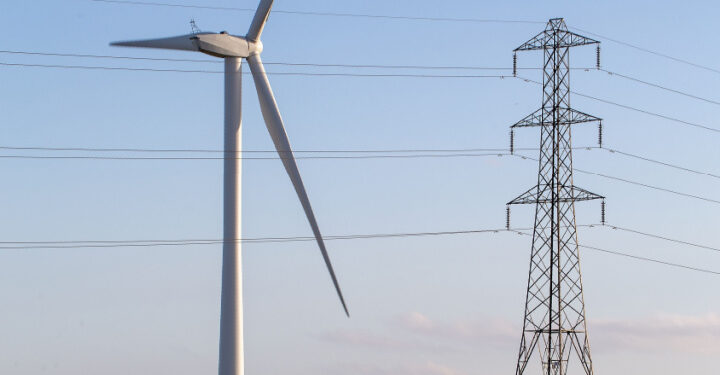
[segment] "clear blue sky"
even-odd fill
[[[245,246],[246,357],[248,374],[405,374],[422,375],[505,374],[514,371],[522,319],[530,244],[528,237],[500,234],[336,241],[327,243],[353,318],[345,319],[314,243],[250,244]],[[0,256],[0,372],[11,374],[211,374],[216,372],[219,310],[220,247],[216,244],[179,247],[1,251]],[[5,241],[113,240],[216,238],[221,237],[221,161],[144,161],[0,159],[0,238]],[[292,143],[297,150],[358,149],[444,149],[508,147],[508,126],[540,107],[540,87],[514,79],[435,79],[281,76],[270,76]],[[0,146],[163,148],[219,149],[222,144],[222,76],[217,74],[81,70],[0,66]],[[508,157],[353,160],[301,160],[299,164],[322,230],[327,235],[465,230],[504,227],[505,203],[536,183],[536,163]],[[720,348],[720,302],[715,296],[720,277],[591,251],[582,251],[586,303],[596,374],[634,374],[714,373]],[[437,22],[307,16],[273,13],[263,36],[265,62],[377,64],[510,67],[513,49],[543,29],[544,24]],[[718,4],[708,1],[501,2],[400,0],[394,1],[279,1],[274,9],[285,10],[540,21],[563,16],[569,25],[713,67],[720,55],[714,44]],[[191,18],[204,30],[244,34],[253,14],[246,12],[121,5],[77,0],[69,1],[4,1],[0,18],[5,31],[1,50],[206,59],[203,55],[111,48],[110,41],[188,33]],[[608,197],[608,221],[612,224],[716,246],[720,205],[578,173],[575,184]],[[606,146],[718,174],[720,135],[576,96],[574,108],[604,118]],[[279,160],[247,160],[244,167],[243,234],[247,237],[308,236],[311,232]],[[572,71],[573,90],[719,129],[719,107],[593,71]],[[717,100],[720,75],[603,41],[603,68]],[[574,166],[719,200],[718,179],[686,173],[596,150],[577,152]],[[580,228],[580,243],[720,271],[720,258],[712,252],[603,228]],[[93,65],[139,68],[221,70],[220,64],[109,60],[0,54],[2,63]],[[250,79],[244,83],[244,149],[272,150]],[[578,224],[599,222],[598,202],[577,204]],[[596,143],[596,127],[575,127],[573,144],[590,147]],[[573,67],[595,66],[594,47],[573,49]],[[516,147],[537,147],[539,133],[534,128],[517,134]],[[513,226],[532,226],[532,207],[513,210]],[[255,8],[256,0],[214,0],[212,6]],[[520,54],[519,66],[540,67],[540,53]],[[268,66],[268,71],[346,72],[342,70]],[[0,155],[44,155],[37,152],[2,151]],[[435,74],[469,74],[465,71],[440,71]],[[538,79],[539,71],[521,72]]]

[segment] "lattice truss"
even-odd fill
[[[574,186],[572,161],[571,126],[578,123],[599,122],[599,118],[571,109],[569,79],[569,47],[600,43],[568,31],[563,19],[551,19],[544,31],[519,47],[514,51],[539,50],[544,51],[543,88],[543,99],[541,108],[512,126],[514,128],[538,126],[541,130],[538,184],[507,204],[535,204],[536,210],[526,302],[524,325],[515,375],[523,375],[533,354],[537,352],[540,357],[544,375],[566,375],[571,352],[575,352],[585,373],[591,375],[593,371],[585,318],[585,312],[574,206],[575,201],[600,199],[604,197]]]

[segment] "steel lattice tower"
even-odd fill
[[[526,302],[524,324],[516,371],[516,375],[524,373],[535,349],[541,357],[543,373],[550,375],[566,375],[571,352],[575,352],[586,375],[592,375],[593,370],[586,325],[574,203],[578,201],[601,199],[605,198],[574,186],[573,181],[571,138],[571,125],[589,122],[601,122],[599,118],[571,109],[570,100],[569,74],[570,70],[569,51],[570,47],[594,44],[600,45],[598,41],[570,32],[562,18],[549,20],[544,31],[519,47],[515,51],[542,50],[544,54],[543,77],[543,99],[541,108],[512,126],[511,132],[517,128],[538,126],[541,130],[538,184],[508,203],[508,215],[510,205],[521,204],[535,204],[536,210]]]

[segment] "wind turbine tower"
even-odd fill
[[[246,36],[231,35],[226,32],[216,33],[201,32],[168,38],[110,43],[114,46],[139,47],[200,52],[225,60],[224,145],[223,251],[219,359],[219,375],[244,375],[241,229],[241,169],[242,165],[241,120],[241,96],[242,60],[246,58],[253,77],[265,123],[273,142],[292,183],[309,222],[345,313],[350,316],[312,209],[287,136],[280,113],[260,57],[263,47],[260,39],[274,0],[261,0]]]

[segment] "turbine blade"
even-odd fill
[[[273,0],[261,0],[260,4],[259,4],[250,27],[248,33],[246,37],[248,40],[255,41],[259,40],[269,15],[271,9],[273,4]]]
[[[326,248],[312,209],[287,137],[281,116],[261,60],[259,55],[255,54],[247,58],[256,87],[263,116],[268,130],[286,170],[292,182],[316,239],[335,288],[347,316],[349,317],[349,313]]]
[[[178,50],[195,51],[199,50],[196,40],[198,35],[194,34],[185,35],[165,38],[141,40],[112,42],[110,46],[140,47],[145,48],[152,48]]]

